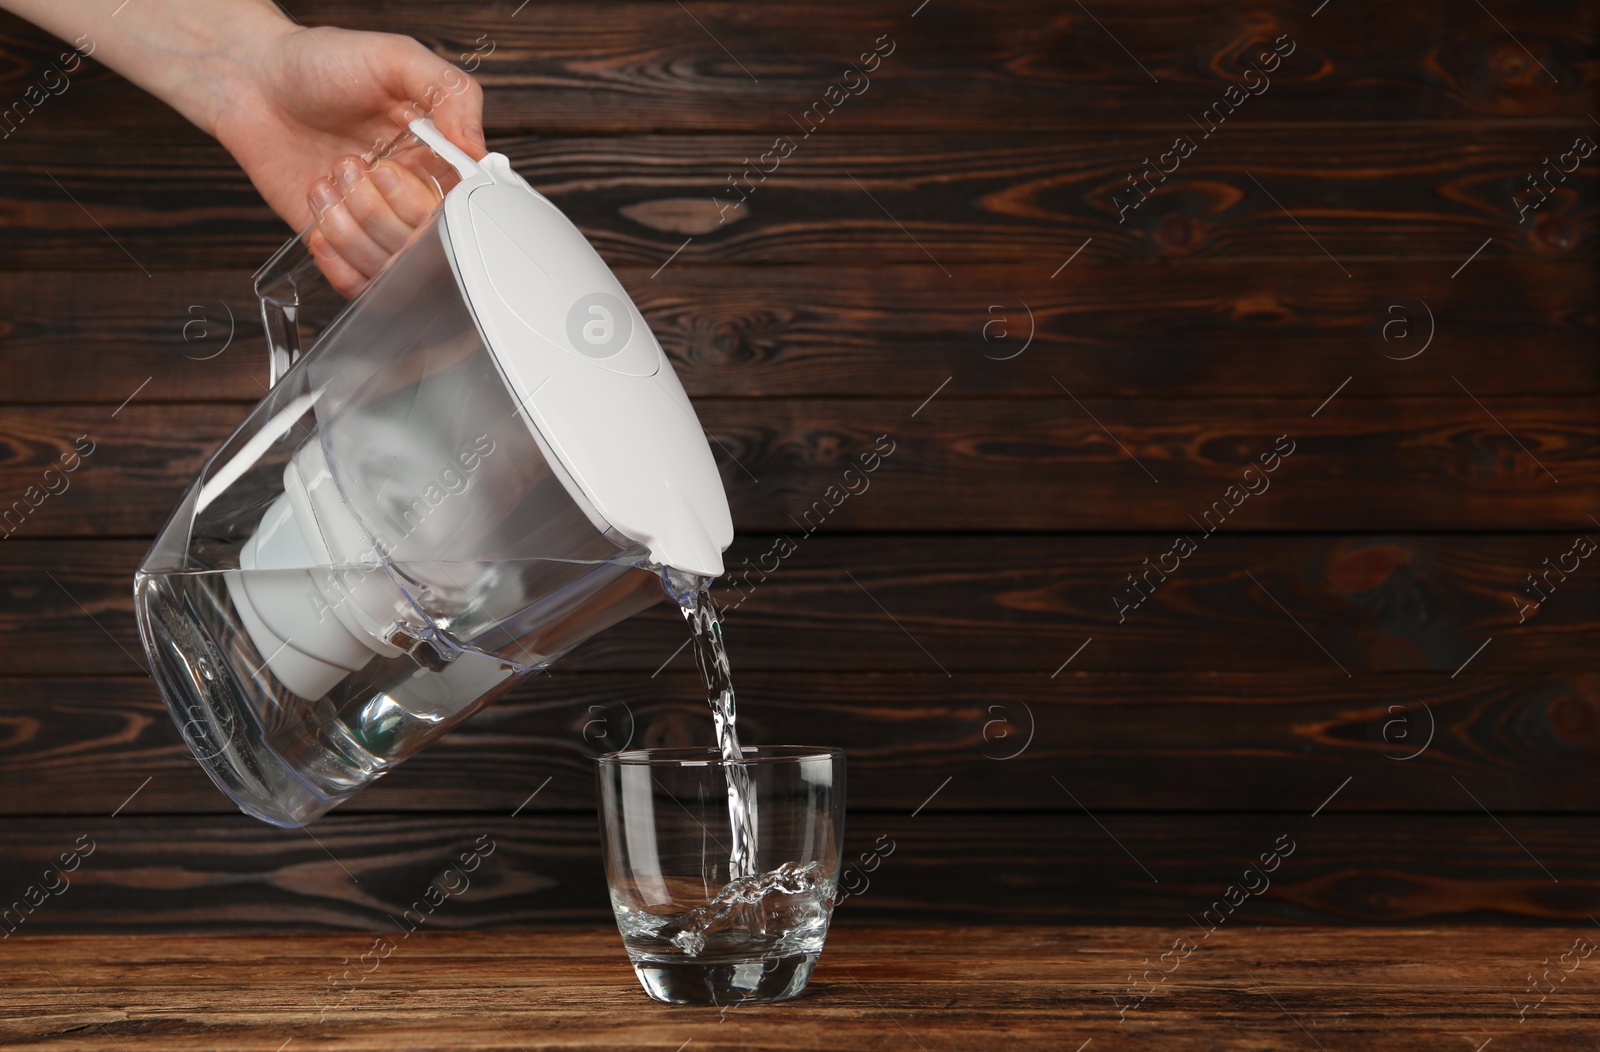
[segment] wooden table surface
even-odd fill
[[[1600,955],[1560,957],[1576,943],[1592,950],[1600,933],[1590,930],[1464,927],[1395,929],[1266,928],[1221,930],[1182,957],[1158,957],[1187,933],[1149,927],[836,929],[807,994],[788,1004],[726,1009],[662,1006],[648,1000],[629,971],[615,930],[416,933],[352,990],[334,983],[372,944],[373,934],[17,936],[0,943],[0,1042],[8,1049],[379,1049],[817,1049],[875,1050],[1034,1049],[1380,1049],[1594,1049],[1600,1046]],[[1146,959],[1171,973],[1132,1009],[1127,976]],[[1554,990],[1541,1000],[1527,993],[1529,972],[1542,973],[1547,958]]]

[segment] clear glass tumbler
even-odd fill
[[[823,946],[835,899],[844,825],[845,759],[842,749],[789,746],[744,748],[738,778],[715,749],[685,748],[630,751],[599,757],[599,788],[605,858],[612,905],[623,940],[640,981],[651,998],[668,1003],[724,1005],[775,1001],[795,997],[804,990]],[[734,825],[742,811],[732,798],[733,787],[744,785],[755,803],[746,824],[755,848],[751,873],[730,873]]]

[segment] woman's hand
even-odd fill
[[[240,77],[237,90],[218,102],[212,132],[236,159],[270,206],[297,230],[316,219],[309,244],[325,277],[346,297],[359,292],[430,213],[440,197],[432,184],[395,159],[380,160],[369,170],[363,159],[404,133],[409,119],[428,114],[444,135],[475,159],[485,156],[481,89],[469,76],[408,37],[321,27],[310,30],[292,27],[258,46]]]
[[[158,97],[224,144],[270,206],[297,231],[317,219],[310,246],[325,276],[347,297],[361,290],[432,209],[439,197],[432,184],[404,164],[381,160],[371,170],[361,161],[405,133],[410,120],[429,115],[444,135],[474,159],[485,156],[481,89],[471,77],[408,37],[324,27],[307,29],[290,20],[272,0],[0,0],[0,4],[67,40],[87,41],[94,57]]]

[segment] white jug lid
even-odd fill
[[[424,119],[411,123],[413,132],[460,172],[462,181],[445,195],[443,222],[445,240],[457,280],[495,362],[534,437],[570,494],[601,532],[613,531],[647,547],[655,563],[707,577],[720,576],[733,529],[726,495],[704,431],[668,359],[625,290],[576,225],[516,173],[505,156],[491,152],[480,162],[471,160]]]

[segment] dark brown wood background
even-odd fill
[[[748,740],[843,744],[851,753],[851,852],[889,836],[896,847],[841,917],[1186,924],[1286,833],[1298,849],[1240,915],[1249,922],[1581,922],[1600,913],[1600,563],[1588,561],[1520,624],[1524,578],[1600,530],[1595,155],[1521,224],[1511,196],[1596,125],[1596,6],[1576,0],[1203,4],[1187,0],[843,2],[349,2],[288,4],[300,21],[411,33],[454,62],[480,51],[491,142],[579,223],[639,301],[716,439],[737,527],[733,566],[789,534],[799,549],[727,619]],[[16,895],[85,833],[98,845],[66,890],[27,919],[28,931],[382,927],[483,832],[500,846],[473,888],[430,921],[441,928],[605,921],[589,757],[623,743],[707,742],[710,728],[675,617],[660,607],[598,638],[310,830],[279,831],[239,815],[193,764],[141,667],[129,585],[149,539],[206,456],[259,396],[266,365],[248,275],[288,234],[219,147],[93,61],[0,145],[0,502],[15,500],[79,434],[97,445],[70,483],[0,544],[0,901]],[[1119,624],[1112,599],[1282,434],[1296,452],[1153,597]],[[1124,224],[1111,197],[1242,76],[1242,62],[1285,33],[1297,50]],[[713,197],[884,34],[895,47],[872,78],[719,227]],[[19,98],[60,48],[30,26],[0,18],[0,102]],[[882,434],[896,451],[813,537],[793,523]],[[1380,338],[1392,304],[1411,320]]]

